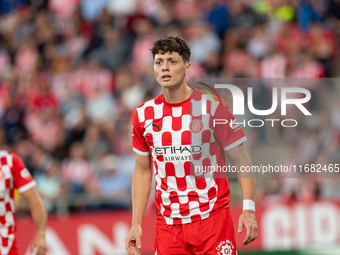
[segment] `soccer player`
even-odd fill
[[[211,175],[198,176],[192,171],[193,165],[210,166],[226,166],[225,155],[226,152],[239,170],[241,166],[251,166],[251,161],[243,144],[246,138],[239,125],[212,125],[214,119],[225,119],[236,120],[224,102],[217,102],[217,106],[210,100],[207,104],[207,114],[202,117],[201,108],[203,92],[197,89],[191,89],[186,83],[185,79],[190,70],[190,49],[183,39],[176,37],[169,37],[155,42],[151,50],[154,58],[154,70],[156,79],[162,88],[163,94],[139,106],[134,113],[132,123],[133,149],[136,153],[136,162],[132,185],[132,198],[133,212],[131,229],[125,240],[126,250],[131,254],[140,254],[142,231],[141,224],[148,201],[153,175],[156,183],[155,201],[157,210],[157,221],[155,247],[155,254],[159,255],[178,254],[237,254],[233,222],[229,207],[230,191],[227,178],[212,178]],[[243,244],[247,245],[257,238],[257,225],[255,217],[255,190],[256,186],[254,178],[239,178],[243,199],[243,212],[239,218],[238,233],[245,227],[247,232]],[[155,169],[152,173],[152,161]]]
[[[46,231],[47,214],[42,201],[38,193],[35,188],[36,183],[20,158],[15,154],[4,150],[0,150],[0,220],[1,224],[0,237],[1,242],[0,247],[0,254],[13,255],[18,255],[17,241],[16,236],[16,223],[14,207],[14,189],[16,188],[21,195],[25,198],[29,205],[36,230],[35,236],[30,247],[30,253],[33,253],[37,255],[45,255],[46,253],[45,231]]]

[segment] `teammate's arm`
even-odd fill
[[[130,231],[128,235],[125,240],[125,247],[130,255],[137,255],[141,252],[136,248],[141,248],[141,242],[142,230],[141,226],[143,217],[147,206],[151,189],[152,181],[152,176],[151,155],[143,156],[136,153],[136,163],[133,177],[132,186],[132,226]]]
[[[252,166],[251,160],[243,144],[239,145],[234,148],[227,151],[228,156],[230,157],[236,167],[238,171],[238,178],[240,185],[242,193],[243,200],[247,199],[255,201],[256,183],[255,177],[247,176],[242,176],[239,170],[240,170],[241,166]],[[241,233],[245,226],[247,233],[245,238],[243,241],[243,246],[248,244],[257,238],[258,233],[258,229],[254,211],[250,210],[244,210],[239,218],[238,227],[238,233]]]
[[[29,204],[32,218],[34,222],[36,230],[36,233],[32,243],[31,244],[30,249],[30,253],[33,253],[34,250],[36,250],[36,255],[45,255],[47,250],[45,238],[46,227],[47,221],[47,213],[43,204],[42,200],[35,187],[33,187],[29,189],[21,193],[21,194]]]

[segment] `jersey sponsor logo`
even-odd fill
[[[21,177],[26,179],[30,177],[31,176],[28,170],[26,168],[22,170],[21,171],[20,173]]]
[[[191,159],[191,155],[192,153],[196,154],[202,152],[202,146],[198,145],[193,146],[189,145],[181,145],[179,146],[169,146],[155,147],[154,149],[154,153],[158,156],[163,156],[165,162],[184,161],[190,161]]]
[[[158,126],[154,123],[152,123],[152,126],[157,128],[158,130],[159,132],[160,130],[160,128],[162,124],[161,122]]]
[[[192,123],[189,124],[189,128],[191,132],[196,133],[198,133],[202,131],[203,129],[203,122],[201,120],[197,119],[194,120],[190,122]]]
[[[220,244],[216,247],[217,253],[219,255],[234,255],[238,254],[233,253],[234,249],[234,246],[231,241],[228,240],[220,242]]]

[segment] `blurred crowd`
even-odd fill
[[[130,189],[134,165],[134,154],[131,147],[131,117],[135,108],[143,102],[162,93],[153,76],[151,47],[154,41],[161,37],[180,36],[188,42],[192,52],[190,77],[253,78],[324,78],[337,76],[339,68],[340,0],[245,0],[239,1],[223,0],[25,0],[1,0],[0,8],[0,146],[19,154],[37,181],[37,187],[44,199],[49,212],[56,211],[56,201],[66,197],[68,210],[85,210],[105,208],[128,208],[130,204]],[[259,143],[263,140],[270,140],[277,135],[268,133],[250,134],[253,143]],[[100,202],[89,206],[87,199]],[[263,194],[272,189],[268,180],[268,188]],[[339,116],[339,109],[334,114]]]

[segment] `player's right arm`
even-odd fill
[[[34,179],[26,168],[23,162],[16,154],[12,154],[12,171],[14,183],[15,187],[22,196],[28,203],[30,208],[32,218],[35,225],[36,231],[35,236],[30,246],[30,253],[34,253],[34,249],[36,255],[45,255],[47,251],[46,240],[45,235],[46,231],[47,219],[47,213],[42,200],[35,187],[34,186],[36,185]]]
[[[130,255],[138,255],[141,253],[137,248],[141,248],[141,244],[142,230],[141,226],[143,217],[147,206],[152,184],[152,172],[151,159],[150,155],[144,156],[136,153],[136,163],[133,177],[132,186],[132,226],[130,231],[128,235],[125,240],[125,247]]]
[[[149,145],[144,135],[145,130],[144,127],[144,123],[139,121],[138,111],[136,110],[133,115],[132,122],[132,141],[133,149],[136,153],[136,161],[132,184],[132,226],[130,231],[128,235],[125,240],[125,247],[130,255],[137,255],[141,253],[137,248],[141,248],[141,242],[142,230],[141,226],[143,217],[147,206],[152,184],[152,167],[150,151]]]

